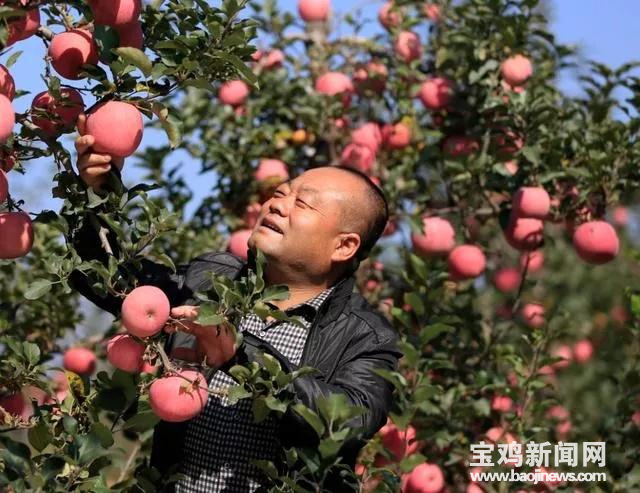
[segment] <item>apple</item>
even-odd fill
[[[169,300],[165,294],[160,288],[149,285],[142,285],[132,290],[125,298],[121,311],[122,323],[129,333],[140,338],[150,337],[160,332],[167,322],[170,315],[170,304]]]
[[[13,259],[27,255],[33,246],[34,234],[32,222],[29,216],[26,212],[5,212],[0,214],[0,259]]]
[[[80,375],[91,375],[95,371],[96,365],[96,356],[92,350],[82,347],[74,347],[65,351],[63,358],[63,365],[66,370],[71,371]]]
[[[486,257],[480,248],[474,245],[459,245],[449,253],[448,262],[450,276],[452,280],[459,280],[470,279],[481,275],[484,271],[486,264]]]
[[[329,15],[330,7],[330,0],[298,0],[298,11],[301,18],[306,22],[321,22],[326,21]]]
[[[424,256],[448,254],[455,246],[455,232],[453,227],[450,222],[445,219],[438,217],[425,217],[422,218],[423,226],[423,235],[412,234],[411,238],[414,250],[418,253]]]
[[[454,86],[452,81],[443,77],[436,77],[427,80],[421,84],[418,96],[425,107],[432,110],[439,110],[447,107],[453,98],[453,88]]]
[[[530,59],[520,54],[518,54],[508,58],[501,63],[501,74],[504,80],[511,86],[522,86],[529,78],[533,72],[533,68]]]
[[[586,262],[592,264],[601,264],[606,263],[614,259],[617,255],[619,251],[619,241],[618,236],[613,226],[604,221],[591,221],[582,224],[576,229],[573,235],[573,244],[576,251],[580,257]]]
[[[98,54],[92,33],[84,29],[73,29],[56,35],[55,34],[50,44],[48,53],[51,58],[51,62],[56,72],[67,79],[76,80],[80,79],[80,72],[83,65],[96,65],[98,62]]]
[[[138,109],[132,104],[120,101],[108,101],[97,106],[87,115],[86,126],[86,132],[95,138],[95,142],[92,147],[95,152],[107,154],[118,157],[127,157],[133,154],[140,145],[143,135],[143,124],[142,115]]]

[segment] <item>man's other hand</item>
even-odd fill
[[[165,331],[169,333],[180,331],[194,335],[196,339],[196,349],[195,351],[196,361],[202,361],[206,355],[206,365],[218,368],[225,364],[235,355],[237,348],[235,335],[232,329],[224,325],[219,326],[213,325],[206,326],[198,324],[194,321],[197,317],[199,308],[195,306],[184,305],[171,309],[171,317],[177,320],[171,322],[165,327]]]
[[[124,164],[124,158],[113,157],[107,154],[95,153],[91,148],[95,142],[95,138],[91,135],[86,134],[86,116],[84,113],[79,115],[77,122],[77,128],[80,136],[75,140],[75,145],[78,156],[77,165],[80,177],[85,184],[95,190],[100,190],[102,186],[105,182],[112,165],[116,166],[120,171]]]

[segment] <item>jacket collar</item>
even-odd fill
[[[334,284],[334,288],[327,298],[319,308],[315,321],[318,325],[321,328],[335,321],[343,311],[353,291],[356,281],[355,276],[352,274],[341,279]],[[247,261],[239,271],[236,278],[245,277],[249,269],[255,270],[255,254],[249,248]]]

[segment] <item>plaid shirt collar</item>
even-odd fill
[[[284,311],[288,315],[301,315],[308,323],[312,323],[320,307],[330,294],[334,288],[332,285],[314,297],[289,308]],[[271,303],[265,303],[273,309],[277,309],[277,307]]]

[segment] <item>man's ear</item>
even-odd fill
[[[354,233],[343,233],[338,236],[335,248],[332,255],[331,260],[335,262],[343,262],[347,261],[355,256],[361,244],[360,234]]]

